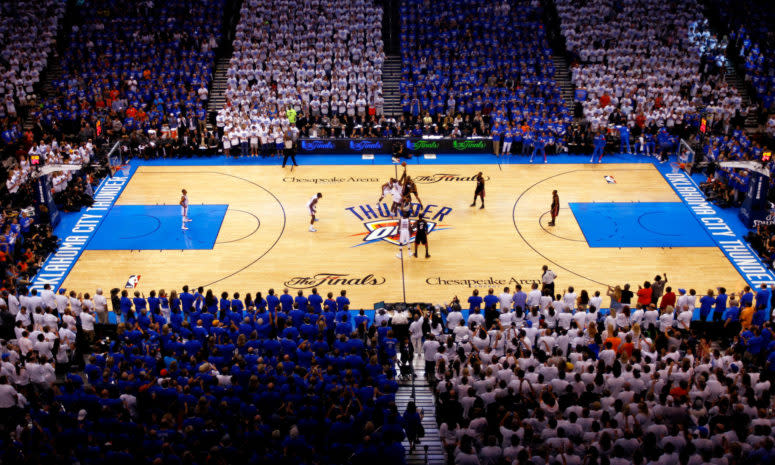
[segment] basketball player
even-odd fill
[[[402,196],[403,189],[399,181],[391,177],[392,183],[390,192],[393,202],[391,206],[391,216],[399,216],[399,209],[403,201],[403,194]]]
[[[188,230],[186,223],[192,221],[188,217],[188,213],[189,201],[187,197],[187,191],[184,189],[182,189],[182,195],[179,203],[181,207],[182,223],[182,230]]]
[[[410,247],[409,243],[410,239],[410,231],[411,223],[410,225],[409,215],[402,215],[399,219],[398,225],[399,233],[399,249],[396,255],[397,258],[402,258],[402,247],[406,245],[406,250],[407,254],[410,254]]]
[[[414,194],[415,198],[416,198],[418,203],[422,206],[422,203],[419,197],[416,185],[406,171],[406,164],[407,163],[403,162],[404,167],[404,171],[399,181],[403,188],[402,195],[409,195],[411,199],[411,194]]]
[[[399,217],[407,217],[411,216],[411,198],[409,194],[406,194],[401,200],[399,207]]]
[[[315,232],[318,230],[314,227],[314,223],[316,220],[316,209],[318,202],[322,197],[322,193],[318,193],[310,199],[307,205],[311,217],[309,229],[310,232]]]
[[[415,238],[414,257],[417,257],[418,246],[421,242],[425,247],[425,258],[430,258],[428,247],[428,241],[427,237],[428,231],[428,227],[427,223],[424,219],[424,215],[420,214],[416,223],[415,224]]]
[[[385,197],[389,197],[393,198],[393,194],[395,183],[397,182],[395,178],[390,178],[390,180],[386,183],[381,186],[381,195],[377,203],[381,202]],[[398,203],[393,199],[393,203],[390,209],[392,216],[395,216],[398,207]]]
[[[476,176],[476,185],[473,203],[469,206],[475,207],[477,198],[480,197],[481,199],[481,205],[480,210],[485,208],[484,204],[485,190],[485,181],[483,177],[482,172],[479,172]]]
[[[548,225],[551,226],[555,226],[556,217],[559,215],[560,202],[557,190],[553,190],[552,195],[552,201],[550,209],[551,221]]]

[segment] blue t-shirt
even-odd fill
[[[490,307],[495,304],[496,308],[499,302],[499,301],[498,297],[492,294],[488,294],[488,295],[484,297],[483,302],[484,300],[485,309]]]
[[[288,294],[282,294],[279,299],[282,307],[282,310],[287,313],[291,311],[293,307],[293,297]]]
[[[313,310],[316,314],[320,314],[322,311],[322,304],[323,300],[321,296],[317,294],[311,294],[308,299],[308,303],[312,306]]]
[[[700,300],[700,317],[702,320],[706,320],[711,312],[713,306],[716,302],[716,298],[709,295],[704,295]]]
[[[481,297],[477,295],[473,295],[469,297],[468,301],[470,305],[469,310],[473,310],[475,308],[481,308],[482,303],[483,301],[482,297]]]
[[[726,309],[727,302],[728,296],[725,294],[721,294],[716,297],[714,313],[723,314]]]

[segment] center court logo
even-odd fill
[[[431,184],[441,182],[472,182],[476,180],[476,175],[467,176],[451,173],[436,173],[431,175],[422,175],[413,177],[414,181],[419,184]],[[484,176],[485,181],[489,181],[490,177],[488,176]]]
[[[398,218],[391,216],[390,206],[386,203],[372,205],[366,204],[344,208],[362,222],[366,232],[356,233],[351,236],[363,236],[362,241],[352,247],[383,241],[399,246]],[[441,223],[452,211],[451,207],[432,204],[421,205],[417,203],[411,203],[410,216],[413,226],[420,213],[424,216],[428,226],[428,232],[445,230],[451,228]],[[415,233],[411,232],[410,243],[415,242]]]
[[[283,283],[285,287],[296,289],[305,289],[324,286],[376,286],[384,284],[386,280],[384,277],[367,274],[361,277],[352,277],[348,274],[336,273],[318,273],[312,276],[299,276],[293,277]]]

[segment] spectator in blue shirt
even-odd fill
[[[497,306],[499,303],[499,298],[495,295],[494,294],[494,289],[490,288],[487,295],[483,298],[484,305],[484,309],[488,309],[492,307],[493,305]]]
[[[297,305],[298,309],[305,313],[307,312],[308,300],[303,294],[303,290],[299,290],[295,299],[295,304]]]
[[[313,312],[318,315],[322,313],[322,307],[323,299],[318,293],[317,289],[313,287],[312,293],[308,298],[308,302],[312,307]]]
[[[728,297],[726,293],[726,289],[723,287],[719,287],[718,290],[719,294],[716,298],[716,300],[713,315],[713,321],[718,322],[723,321],[722,317],[726,309]]]
[[[270,288],[267,295],[266,299],[267,305],[267,310],[271,313],[275,312],[280,302],[276,295],[274,289]]]
[[[283,312],[287,314],[289,312],[293,309],[293,297],[289,295],[289,291],[286,287],[279,299]]]
[[[344,289],[340,291],[340,295],[336,300],[337,307],[339,311],[347,310],[349,309],[350,301],[346,296],[346,289],[345,291]]]
[[[473,294],[473,295],[468,298],[469,306],[469,311],[473,311],[476,307],[480,309],[483,302],[483,298],[479,296],[479,292],[478,289],[474,289]]]

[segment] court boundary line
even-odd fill
[[[525,238],[517,225],[516,218],[516,214],[517,206],[524,195],[538,185],[548,180],[574,172],[585,171],[581,169],[573,169],[558,173],[540,180],[531,185],[521,192],[514,203],[512,211],[512,219],[516,232],[525,244],[538,255],[545,260],[561,269],[581,278],[603,286],[609,287],[610,285],[585,276],[563,266],[537,250],[532,243]],[[610,168],[614,171],[644,171],[653,169],[658,171],[652,163],[649,168]]]
[[[231,174],[214,171],[149,171],[149,174],[216,174],[238,179],[253,185],[264,191],[274,199],[280,207],[282,212],[282,227],[280,233],[270,247],[266,250],[257,258],[248,264],[229,274],[209,283],[195,286],[193,287],[208,287],[217,283],[235,276],[255,264],[268,254],[277,245],[284,234],[287,223],[287,215],[283,204],[275,194],[266,188],[255,182],[245,178]]]
[[[585,237],[585,240],[579,239],[571,239],[560,236],[550,231],[544,227],[541,221],[546,215],[550,213],[548,209],[547,211],[541,214],[538,219],[538,223],[542,230],[551,235],[559,239],[565,240],[571,242],[576,242],[587,243]],[[583,236],[584,234],[583,229],[581,231]]]
[[[94,236],[116,204],[131,181],[135,174],[142,166],[130,166],[129,173],[126,177],[126,182],[123,183],[115,196],[111,201],[110,205],[97,224],[92,231],[90,231],[86,240],[77,252],[75,257],[55,283],[51,283],[51,278],[42,277],[51,261],[61,249],[62,245],[61,242],[55,251],[48,255],[35,276],[30,280],[29,289],[35,289],[42,290],[45,284],[55,284],[52,288],[55,292],[59,290],[65,282],[86,251]],[[104,177],[96,189],[94,190],[92,198],[96,199],[109,180],[117,176],[114,174],[109,176]],[[77,213],[79,217],[75,224],[77,225],[84,215],[88,213],[91,207],[82,207]],[[38,281],[44,281],[39,284]]]
[[[747,278],[747,274],[742,270],[716,237],[710,231],[706,224],[701,221],[699,216],[692,208],[667,175],[668,173],[655,165],[655,167],[666,183],[695,218],[714,243],[738,274],[742,280],[753,288],[757,288],[757,284]],[[738,235],[738,231],[733,230],[731,225],[724,220],[724,222],[735,235],[734,238],[743,245],[760,267],[769,275],[773,275],[772,269],[764,264],[758,254],[754,251],[749,242],[745,240],[745,236]],[[690,174],[682,171],[683,175],[691,184],[718,216],[720,219],[719,211],[725,210],[709,201]],[[768,283],[775,282],[775,281],[767,281]]]
[[[213,246],[220,244],[225,244],[237,242],[241,241],[250,237],[256,233],[261,227],[261,222],[259,218],[254,214],[250,212],[242,210],[238,210],[234,209],[233,212],[238,212],[245,213],[251,216],[256,219],[257,224],[254,230],[250,233],[238,239],[228,241],[220,242],[216,241]],[[220,233],[220,228],[219,231]]]
[[[145,233],[140,235],[134,236],[119,237],[119,239],[138,239],[152,234],[158,230],[161,226],[161,221],[158,217],[150,215],[140,215],[146,217],[151,218],[156,221],[156,225],[152,231]],[[96,236],[96,232],[95,230],[95,234]]]

